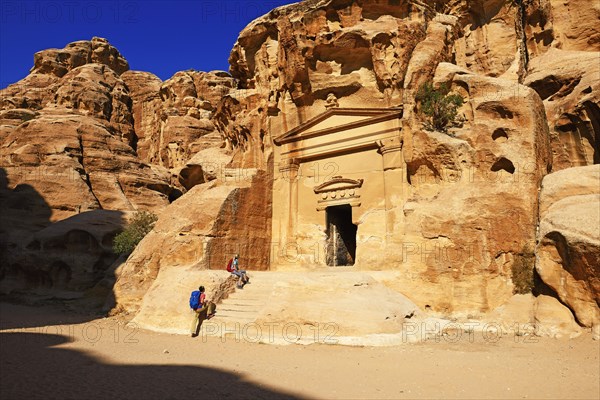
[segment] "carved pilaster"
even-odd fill
[[[382,156],[384,183],[385,211],[386,211],[386,242],[388,245],[397,240],[401,240],[401,232],[396,231],[403,225],[403,216],[402,209],[405,199],[404,180],[405,182],[405,164],[402,151],[403,147],[403,141],[401,136],[382,140],[376,142],[379,148],[379,152]]]
[[[287,198],[288,212],[287,225],[285,230],[286,234],[285,243],[287,244],[295,242],[297,227],[298,201],[298,173],[300,165],[296,159],[285,160],[285,162],[279,166],[279,170],[288,182],[287,189]]]

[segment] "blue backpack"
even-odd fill
[[[192,308],[194,310],[198,309],[200,305],[200,295],[201,295],[200,291],[197,290],[192,292],[190,298],[189,302],[190,308]]]

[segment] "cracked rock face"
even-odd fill
[[[142,160],[172,170],[174,175],[178,175],[180,169],[199,151],[214,147],[221,147],[222,141],[221,135],[212,120],[213,114],[222,97],[230,93],[234,86],[234,79],[227,73],[220,71],[207,72],[191,71],[178,72],[171,78],[163,82],[157,77],[147,72],[129,71],[121,75],[131,93],[133,118],[135,122],[135,131],[137,139],[137,153]]]

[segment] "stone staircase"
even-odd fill
[[[273,343],[281,338],[281,326],[272,338],[271,335],[273,327],[257,321],[261,312],[269,303],[276,300],[272,295],[277,284],[287,285],[296,280],[300,276],[305,276],[308,272],[288,271],[249,271],[250,283],[246,284],[243,289],[236,289],[225,299],[217,303],[216,314],[213,318],[204,322],[201,329],[201,335],[233,339],[237,341],[246,340],[251,342],[266,341]],[[323,275],[322,271],[319,275]]]
[[[210,322],[223,323],[233,328],[237,323],[241,326],[254,322],[258,316],[259,312],[267,305],[275,284],[280,278],[279,274],[272,272],[249,272],[250,278],[250,283],[246,284],[243,289],[237,289],[224,300],[217,305],[217,312],[215,316]]]

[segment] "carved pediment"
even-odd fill
[[[324,183],[315,187],[314,191],[316,194],[334,191],[357,189],[361,187],[363,183],[364,179],[355,180],[338,176],[334,176],[331,180]]]
[[[401,118],[402,114],[402,107],[392,108],[340,108],[334,107],[293,129],[281,136],[274,139],[274,143],[279,146],[287,143],[301,141],[310,138],[325,135],[336,132],[348,130],[378,123],[384,121]]]
[[[323,210],[328,207],[337,205],[348,204],[352,206],[360,206],[360,189],[363,183],[364,179],[353,180],[355,179],[344,178],[340,176],[336,176],[330,180],[320,185],[316,186],[313,190],[319,197],[317,210]]]

